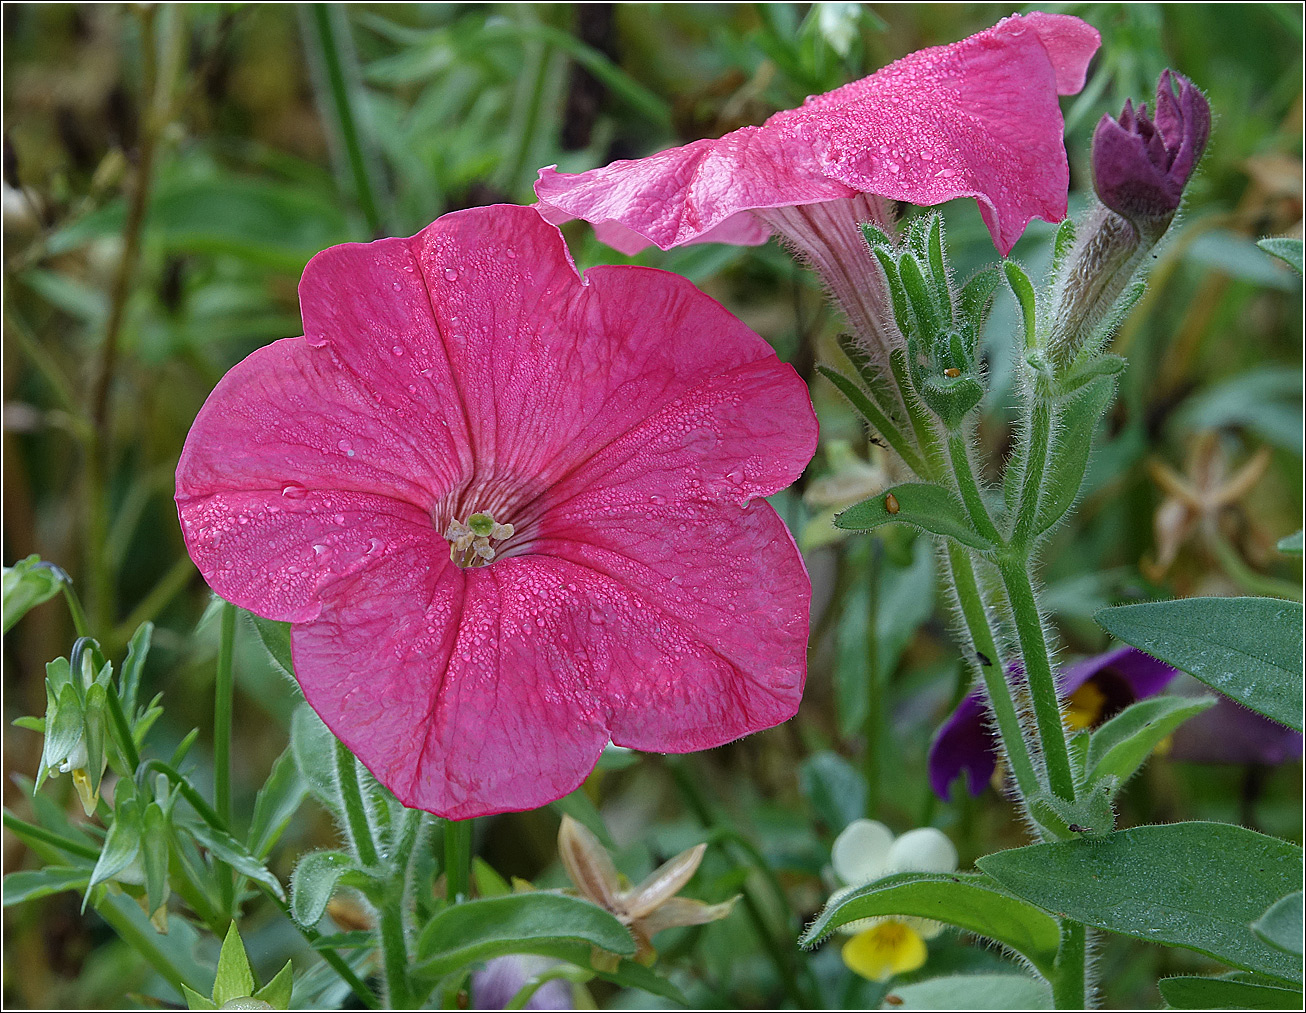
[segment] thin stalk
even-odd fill
[[[346,60],[352,56],[352,48],[349,43],[347,24],[338,34],[330,4],[314,3],[311,7],[312,23],[315,30],[336,124],[345,153],[358,201],[372,235],[379,236],[382,232],[382,225],[367,156],[363,149],[352,99],[350,83],[346,75]],[[347,17],[342,7],[339,17]]]
[[[72,587],[70,579],[61,580],[61,588],[71,615],[78,638],[91,636],[89,622],[78,597]]]
[[[5,809],[3,813],[3,826],[20,839],[29,837],[59,849],[67,853],[93,862],[99,859],[100,849],[66,837],[37,825],[26,822]]]
[[[879,810],[881,789],[880,742],[884,726],[883,715],[883,674],[880,670],[878,627],[880,561],[882,545],[878,539],[872,539],[870,547],[869,583],[868,592],[866,662],[867,709],[863,727],[864,737],[863,771],[866,781],[866,818],[875,819]]]
[[[981,535],[996,545],[1004,543],[986,507],[971,465],[965,438],[960,432],[949,432],[947,443],[950,462],[956,483],[969,516]]]
[[[928,472],[922,459],[903,433],[890,421],[889,416],[871,390],[864,390],[837,371],[818,364],[817,370],[834,384],[865,417],[872,427],[888,442],[890,446],[917,475],[925,476]]]
[[[233,658],[236,615],[236,606],[224,601],[221,607],[221,628],[215,685],[214,742],[214,758],[215,810],[224,824],[231,825],[232,813],[230,785],[231,777],[231,739],[234,684]],[[223,870],[218,877],[223,910],[230,912],[234,899],[234,885],[230,872]]]
[[[1026,677],[1032,700],[1050,788],[1058,796],[1068,801],[1075,799],[1075,784],[1047,642],[1028,569],[1028,559],[1021,557],[1001,556],[997,563],[1006,591],[1018,637]]]
[[[467,898],[470,894],[470,874],[471,862],[472,820],[447,820],[444,829],[444,840],[446,891],[447,898],[452,902]]]
[[[1003,669],[1002,658],[993,635],[983,597],[978,585],[972,560],[964,549],[952,542],[947,543],[947,557],[963,619],[974,651],[984,656],[974,658],[974,663],[980,672],[1018,790],[1022,798],[1027,801],[1040,791],[1038,776],[1025,740],[1019,717]]]
[[[111,718],[118,734],[120,748],[123,752],[123,757],[130,771],[136,771],[141,762],[140,758],[128,720],[123,710],[115,688],[110,685],[105,695],[106,702]]]
[[[1084,924],[1066,920],[1061,923],[1062,936],[1055,963],[1055,967],[1051,983],[1055,1008],[1073,1010],[1086,1009],[1088,997],[1087,978],[1087,933]]]
[[[344,744],[336,741],[337,780],[345,812],[348,831],[358,857],[366,869],[375,868],[378,864],[378,857],[370,823],[367,816],[358,782],[354,756]]]
[[[380,911],[379,932],[386,987],[387,1007],[394,1009],[410,1009],[415,1007],[408,975],[408,956],[406,935],[404,930],[401,897],[403,891],[396,891],[392,882],[390,891],[401,895],[385,903]]]

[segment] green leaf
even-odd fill
[[[868,917],[905,915],[923,917],[947,923],[999,942],[1021,953],[1043,974],[1051,972],[1060,940],[1060,929],[1055,919],[1027,902],[1009,895],[986,876],[971,874],[903,873],[874,882],[851,892],[826,907],[799,939],[800,946],[812,946],[840,925]]]
[[[1302,653],[1303,604],[1271,598],[1246,597],[1242,598],[1194,598],[1114,607],[1095,613],[1095,621],[1114,636],[1189,674],[1246,707],[1301,732],[1302,728]]]
[[[145,878],[146,896],[149,913],[154,913],[165,903],[169,894],[168,871],[171,830],[163,809],[157,801],[152,801],[144,808],[141,857]]]
[[[335,771],[336,767],[335,750],[336,740],[330,731],[307,703],[300,703],[293,713],[291,723],[291,749],[299,774],[315,797],[331,811],[338,814],[342,811]]]
[[[917,259],[912,253],[906,253],[899,260],[900,278],[912,311],[915,315],[922,336],[927,346],[939,337],[944,328],[939,307]]]
[[[67,891],[80,892],[88,888],[90,872],[85,868],[76,868],[60,866],[48,866],[38,870],[16,872],[3,877],[3,907],[9,907],[31,900]]]
[[[294,677],[290,633],[292,624],[266,619],[248,612],[258,636],[276,664],[285,674]]]
[[[1168,1006],[1175,1009],[1302,1009],[1302,989],[1291,989],[1263,984],[1240,981],[1221,977],[1178,976],[1161,979],[1157,984],[1162,996]]]
[[[308,787],[299,772],[292,749],[288,747],[274,763],[267,780],[257,794],[248,839],[251,852],[260,859],[266,858],[287,827],[308,793]]]
[[[344,852],[323,850],[306,853],[297,864],[291,877],[290,908],[291,913],[297,923],[307,928],[315,927],[323,916],[341,877],[355,868],[352,858]]]
[[[3,603],[3,632],[7,633],[29,610],[57,595],[65,578],[63,571],[47,563],[43,563],[38,555],[30,555],[11,567],[5,567],[0,575]]]
[[[124,712],[130,722],[135,716],[135,710],[142,670],[150,649],[154,627],[153,623],[147,622],[137,628],[129,643],[127,655],[121,673],[121,690],[120,695]]]
[[[73,682],[66,682],[57,690],[57,696],[52,696],[51,691],[54,678],[47,678],[47,706],[45,740],[43,744],[42,772],[55,769],[66,760],[82,738],[84,727],[84,718],[80,699]],[[56,667],[56,663],[51,662],[47,667],[47,672]],[[38,777],[37,788],[43,778]]]
[[[836,526],[850,530],[871,530],[887,523],[905,523],[922,530],[952,538],[962,544],[984,551],[992,551],[994,546],[973,529],[964,509],[951,493],[939,486],[927,483],[907,483],[852,506],[835,517]],[[890,508],[896,503],[896,511]]]
[[[1292,535],[1286,536],[1278,541],[1277,548],[1281,553],[1299,556],[1303,554],[1303,531],[1299,530],[1298,532]]]
[[[832,833],[839,833],[850,823],[864,814],[867,785],[861,773],[842,757],[830,751],[821,751],[811,755],[800,764],[798,773],[800,789],[817,815]]]
[[[103,848],[89,880],[87,898],[91,888],[116,876],[128,867],[139,856],[143,829],[142,808],[130,780],[126,778],[119,780],[115,790],[114,818],[106,836]]]
[[[284,1010],[289,1009],[292,997],[293,983],[293,969],[291,961],[287,959],[286,963],[268,983],[254,993],[253,998],[262,1000],[277,1009]]]
[[[1020,307],[1025,335],[1025,346],[1027,350],[1037,347],[1037,301],[1033,284],[1021,266],[1013,261],[1003,260],[1002,265],[1003,273]]]
[[[1064,517],[1079,493],[1087,467],[1092,444],[1092,436],[1100,419],[1114,397],[1116,383],[1111,375],[1103,375],[1089,381],[1054,406],[1053,424],[1056,435],[1055,446],[1049,454],[1036,523],[1036,534],[1043,534]]]
[[[1073,218],[1067,217],[1059,226],[1054,240],[1052,265],[1049,275],[1052,280],[1059,279],[1069,254],[1073,248],[1076,236],[1076,228]]]
[[[1293,268],[1299,275],[1303,275],[1303,240],[1292,238],[1267,238],[1257,241],[1256,245],[1269,254],[1283,261]]]
[[[213,991],[213,1002],[220,1007],[234,999],[252,996],[255,989],[255,981],[244,946],[235,922],[231,921],[224,939],[218,961]]]
[[[954,430],[961,426],[968,414],[983,401],[985,389],[978,380],[970,376],[951,377],[929,376],[922,383],[919,391],[921,399],[939,416],[947,427]]]
[[[578,941],[625,957],[635,954],[635,944],[629,932],[613,915],[586,901],[558,894],[535,892],[471,901],[450,907],[436,915],[422,932],[416,950],[418,968],[425,973],[442,976],[478,961],[510,953],[539,952],[531,947],[563,940]]]
[[[904,985],[894,985],[892,992],[902,1002],[890,1008],[897,1009],[970,1010],[1038,1010],[1054,1008],[1050,989],[1047,984],[1026,974],[1014,973],[978,973],[950,975]]]
[[[217,830],[204,823],[187,824],[187,829],[199,844],[211,851],[213,855],[239,873],[265,885],[280,899],[285,900],[285,892],[279,880],[239,842],[227,834]]]
[[[1252,929],[1258,936],[1277,948],[1300,957],[1302,953],[1303,931],[1303,892],[1299,890],[1280,899],[1252,924]]]
[[[1045,909],[1100,929],[1153,942],[1195,950],[1228,964],[1291,982],[1301,980],[1300,961],[1260,940],[1248,926],[1276,900],[1299,886],[1302,878],[1302,851],[1295,845],[1236,826],[1216,823],[1193,822],[1126,829],[1099,840],[1068,840],[999,852],[979,859],[977,865],[1013,893]]]
[[[1174,696],[1161,696],[1135,702],[1092,733],[1086,764],[1088,772],[1086,783],[1091,784],[1113,776],[1121,786],[1141,767],[1156,746],[1183,722],[1210,708],[1216,701],[1213,697],[1185,698]]]

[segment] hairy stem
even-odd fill
[[[214,786],[215,810],[224,823],[230,826],[232,817],[231,794],[231,739],[234,685],[234,671],[233,660],[236,613],[236,606],[224,601],[221,607],[221,629],[215,682],[214,741]],[[234,895],[234,889],[231,874],[223,870],[218,877],[224,911],[231,911]]]
[[[1055,969],[1051,983],[1055,1009],[1087,1009],[1088,992],[1087,981],[1087,931],[1083,924],[1064,919],[1061,924],[1061,941],[1055,963]]]
[[[336,741],[336,761],[338,786],[345,813],[348,833],[360,862],[367,868],[375,868],[378,863],[378,854],[359,786],[354,756],[344,744]]]
[[[467,898],[470,893],[471,848],[473,820],[446,820],[444,831],[446,894],[451,902]]]

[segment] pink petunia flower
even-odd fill
[[[803,689],[810,585],[794,541],[764,497],[793,482],[815,450],[816,423],[804,384],[759,337],[681,277],[641,267],[598,267],[579,277],[558,231],[530,209],[499,205],[444,216],[415,237],[333,247],[309,262],[300,285],[305,337],[280,340],[253,353],[224,377],[197,416],[178,466],[176,499],[189,553],[217,594],[264,617],[291,622],[294,669],[307,699],[333,731],[401,801],[454,819],[536,807],[576,789],[608,741],[646,751],[683,752],[715,746],[792,717]]]
[[[555,223],[578,217],[594,223],[601,239],[628,255],[652,243],[664,249],[705,240],[757,245],[777,231],[813,263],[872,350],[891,344],[880,308],[878,273],[856,225],[869,220],[887,228],[890,216],[884,198],[931,206],[959,197],[974,197],[999,250],[1006,255],[1034,216],[1057,222],[1066,216],[1069,177],[1058,96],[1079,91],[1100,38],[1095,29],[1075,17],[1035,12],[1011,17],[961,42],[918,51],[864,78],[770,117],[761,127],[748,127],[642,158],[568,176],[543,168],[535,187],[541,213]]]

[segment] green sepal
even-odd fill
[[[44,734],[46,723],[44,719],[32,716],[22,716],[11,722],[12,726]]]
[[[1075,241],[1076,235],[1076,226],[1072,218],[1066,218],[1060,225],[1054,238],[1052,263],[1049,275],[1050,281],[1054,283],[1059,280]]]
[[[189,1010],[215,1011],[219,1008],[215,1003],[197,992],[184,983],[179,983]]]
[[[153,623],[145,622],[138,627],[129,643],[126,658],[123,664],[120,679],[121,690],[120,695],[124,711],[130,723],[134,719],[141,674],[150,649],[154,627]]]
[[[235,922],[231,921],[222,945],[217,966],[212,998],[214,1003],[220,1007],[237,998],[252,997],[255,990],[255,981],[245,948]]]
[[[261,1000],[279,1010],[288,1010],[291,1004],[293,987],[293,969],[291,960],[287,962],[267,984],[255,991],[253,998]]]
[[[895,243],[886,233],[870,222],[860,224],[860,228],[868,245],[873,250],[877,247],[883,247],[891,250],[895,248]]]
[[[1003,274],[1021,309],[1025,336],[1024,346],[1027,351],[1038,347],[1037,324],[1037,301],[1034,287],[1028,276],[1020,265],[1010,260],[1003,260],[1002,265]]]
[[[294,677],[294,671],[290,636],[291,624],[264,618],[248,612],[257,634],[278,668],[285,674]]]
[[[930,216],[928,222],[928,262],[935,289],[935,296],[946,318],[944,326],[952,326],[953,322],[952,294],[950,289],[946,253],[943,237],[942,215],[935,211]]]
[[[944,329],[943,318],[930,284],[926,279],[916,255],[910,252],[902,255],[899,261],[899,274],[909,305],[917,323],[917,329],[928,351]]]
[[[954,378],[928,376],[920,386],[920,398],[935,412],[949,429],[956,430],[960,428],[967,415],[979,405],[985,395],[985,389],[974,377],[966,376]]]
[[[911,315],[907,293],[900,274],[897,261],[890,249],[874,246],[872,251],[884,271],[894,311],[895,320],[906,337],[911,337],[915,332],[915,322]]]
[[[1128,362],[1124,358],[1111,354],[1101,354],[1090,361],[1078,366],[1069,373],[1057,378],[1055,387],[1061,397],[1070,395],[1095,379],[1104,376],[1113,376],[1123,371]]]
[[[107,708],[107,691],[104,685],[98,682],[93,684],[87,689],[84,702],[84,737],[87,753],[87,762],[85,767],[89,780],[92,795],[97,795],[105,767],[105,744],[106,724],[108,719]]]
[[[141,857],[145,876],[147,912],[153,921],[160,910],[166,903],[169,895],[168,870],[171,832],[168,820],[163,808],[157,801],[151,801],[144,809]]]
[[[968,355],[972,360],[975,355],[975,347],[1002,276],[996,266],[990,265],[979,272],[966,282],[959,294],[957,308],[958,323],[962,327],[968,346]]]
[[[964,545],[983,551],[993,551],[995,546],[974,530],[963,506],[947,489],[930,483],[907,483],[893,488],[859,503],[836,515],[834,522],[837,527],[852,530],[870,530],[888,523],[904,523],[924,531],[954,539]]]
[[[136,796],[133,782],[128,778],[119,779],[115,789],[114,818],[106,837],[102,851],[92,872],[82,906],[83,912],[92,889],[99,884],[111,880],[129,866],[140,854],[144,828],[141,803]]]
[[[37,790],[51,770],[57,770],[81,740],[84,732],[85,723],[81,700],[76,687],[71,681],[65,681],[55,690],[56,677],[47,675],[47,709],[41,766],[36,783]],[[47,667],[47,674],[57,667],[57,663],[52,662]],[[64,662],[63,669],[67,669],[67,662],[62,659],[57,659]]]
[[[1035,526],[1035,538],[1046,532],[1065,516],[1078,495],[1086,472],[1092,444],[1091,434],[1114,397],[1116,383],[1111,375],[1097,377],[1082,386],[1073,394],[1053,405],[1054,446],[1049,452]]]

